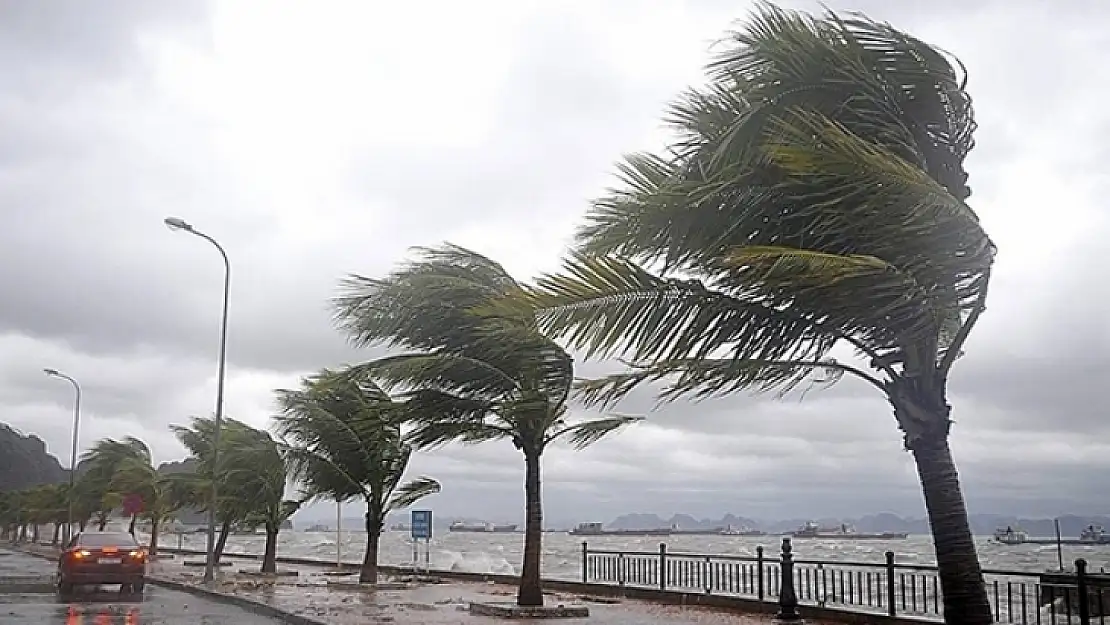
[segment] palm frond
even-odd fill
[[[386,357],[351,367],[353,371],[372,376],[389,389],[402,388],[434,388],[466,395],[497,396],[513,392],[517,387],[517,381],[494,364],[462,354],[435,352],[431,353],[412,353]]]
[[[609,434],[629,425],[641,421],[643,417],[629,416],[613,416],[574,424],[555,431],[548,435],[546,443],[565,437],[573,448],[580,450],[585,448],[600,440]]]
[[[883,382],[864,372],[830,358],[818,360],[793,360],[713,359],[700,358],[660,361],[655,363],[633,366],[631,371],[615,374],[598,379],[581,381],[576,387],[576,397],[587,406],[611,406],[641,384],[665,380],[670,382],[659,392],[659,400],[667,402],[686,397],[697,400],[743,391],[761,392],[776,391],[780,397],[807,382],[813,387],[818,388],[830,386],[840,380],[845,373],[856,375],[883,390]]]
[[[387,512],[406,508],[414,504],[422,498],[440,492],[441,486],[439,482],[431,478],[423,476],[398,487],[393,491],[385,510]]]
[[[541,276],[531,294],[541,328],[558,337],[564,337],[572,348],[585,350],[587,357],[608,357],[625,352],[633,361],[706,357],[722,349],[732,350],[741,356],[766,359],[822,357],[841,336],[836,327],[827,327],[817,319],[805,317],[788,308],[776,309],[761,301],[749,301],[710,289],[697,280],[668,279],[655,276],[630,261],[612,257],[591,257],[575,254],[564,263],[564,274]]]
[[[451,420],[444,418],[416,421],[406,437],[411,444],[421,449],[436,448],[452,442],[459,442],[465,444],[474,444],[507,438],[513,438],[517,435],[511,428],[487,422],[483,420]]]

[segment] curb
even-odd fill
[[[258,615],[282,620],[290,625],[330,625],[326,622],[285,611],[264,603],[198,586],[183,583],[148,575],[146,579],[147,583],[168,589],[206,598],[226,604],[235,606]],[[47,560],[56,560],[54,556],[16,548],[12,549],[21,553]]]
[[[224,593],[199,586],[148,576],[147,581],[153,585],[209,599],[242,608],[247,611],[262,616],[279,619],[291,625],[328,625],[326,622],[285,611],[263,603],[235,595]]]

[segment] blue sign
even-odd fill
[[[428,539],[432,538],[432,511],[428,510],[413,510],[411,514],[411,537],[414,539]]]

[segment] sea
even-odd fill
[[[427,558],[430,569],[499,574],[518,574],[522,559],[523,533],[476,533],[444,531],[430,540],[426,551],[423,539],[417,547],[417,562],[423,567]],[[895,563],[925,565],[936,564],[931,536],[911,535],[905,541],[797,539],[793,543],[795,559],[882,564],[887,550],[895,552]],[[658,553],[660,541],[666,543],[668,552],[713,555],[755,555],[757,547],[763,546],[768,557],[776,557],[781,547],[781,538],[776,536],[749,537],[704,535],[641,537],[598,536],[586,538],[590,549]],[[341,531],[321,532],[284,530],[279,535],[278,556],[312,558],[328,561],[360,562],[364,553],[366,533]],[[986,569],[1037,573],[1060,568],[1056,545],[1003,545],[984,535],[976,539],[981,564]],[[543,535],[542,575],[550,579],[580,580],[583,537],[549,531]],[[381,538],[379,564],[410,565],[414,563],[414,544],[407,531],[386,531]],[[1063,565],[1071,570],[1077,557],[1086,559],[1090,571],[1110,571],[1110,545],[1063,545]],[[228,541],[226,552],[261,554],[265,540],[264,535],[232,535]],[[202,534],[165,534],[160,541],[163,546],[204,550],[206,535]]]

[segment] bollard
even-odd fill
[[[756,551],[757,580],[757,594],[759,602],[762,603],[765,597],[764,574],[764,548],[761,546],[757,546]]]
[[[588,545],[587,541],[582,541],[582,583],[584,584],[588,583]]]
[[[779,610],[775,617],[778,622],[798,623],[802,621],[801,617],[797,610],[798,602],[794,584],[792,548],[790,538],[782,538],[781,571],[781,583],[779,597]]]
[[[660,591],[666,591],[667,587],[666,577],[667,579],[667,567],[666,565],[667,553],[666,543],[661,542],[659,545],[659,587]]]
[[[1079,620],[1081,625],[1090,625],[1090,595],[1087,584],[1087,560],[1080,558],[1075,561],[1076,572],[1078,611]]]
[[[896,575],[895,562],[895,553],[892,551],[885,552],[886,564],[886,578],[887,610],[888,616],[894,617],[896,614],[896,594],[895,579]]]

